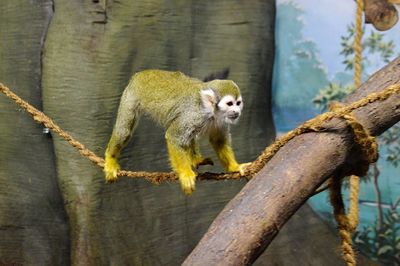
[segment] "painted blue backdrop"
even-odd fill
[[[356,2],[347,0],[295,0],[289,1],[277,0],[276,40],[276,55],[273,88],[274,118],[278,131],[282,133],[294,128],[301,123],[323,111],[331,100],[339,100],[355,89],[352,85],[353,67],[353,52],[352,47]],[[380,158],[376,166],[371,168],[369,175],[361,184],[360,199],[360,225],[354,239],[360,251],[386,265],[400,265],[400,127],[398,123],[391,131],[380,138]],[[400,22],[394,28],[385,32],[376,31],[372,26],[366,25],[364,29],[363,77],[364,81],[370,75],[395,58],[400,55]],[[322,193],[309,200],[309,204],[325,219],[333,224],[332,211],[326,193]],[[347,188],[343,195],[347,199]]]

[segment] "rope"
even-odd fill
[[[56,133],[66,140],[69,143],[78,150],[81,155],[88,158],[91,161],[100,167],[104,167],[104,159],[99,157],[93,152],[88,149],[82,144],[76,140],[70,135],[61,129],[53,120],[37,109],[22,99],[8,88],[4,86],[4,85],[0,83],[0,91],[4,94],[9,98],[15,101],[15,103],[21,107],[32,116],[35,121],[42,124]]]
[[[389,86],[378,93],[371,93],[366,97],[361,99],[346,106],[338,104],[334,105],[329,112],[327,112],[307,121],[297,128],[285,134],[264,150],[260,156],[246,168],[245,176],[252,177],[288,142],[295,137],[308,132],[318,132],[327,130],[324,126],[325,123],[335,118],[343,119],[351,128],[354,134],[354,139],[361,149],[361,168],[352,170],[365,175],[369,165],[377,160],[377,144],[375,138],[371,136],[368,132],[356,119],[351,112],[368,104],[379,101],[384,101],[392,95],[400,92],[400,82]],[[331,202],[334,207],[334,214],[338,224],[339,234],[342,240],[342,249],[343,257],[348,265],[356,265],[355,254],[352,245],[351,233],[354,231],[358,223],[358,189],[350,195],[350,210],[347,216],[345,214],[343,201],[341,193],[341,177],[331,178],[330,193]],[[0,91],[15,102],[29,113],[35,121],[41,123],[67,141],[80,152],[81,155],[87,158],[99,167],[104,168],[104,159],[98,156],[63,130],[54,122],[42,112],[38,110],[15,94],[8,88],[0,83]],[[133,178],[144,178],[153,183],[158,184],[163,181],[176,180],[177,176],[173,173],[155,172],[136,172],[120,170],[117,175]],[[210,173],[203,173],[196,176],[200,180],[213,179],[217,180],[230,179],[241,179],[240,173],[226,173],[222,174]],[[355,179],[351,181],[351,187],[359,187],[352,182],[359,182]]]
[[[356,256],[352,246],[352,234],[357,228],[359,221],[359,194],[360,180],[359,176],[353,175],[350,176],[349,209],[348,215],[345,214],[345,208],[342,197],[341,190],[341,179],[336,177],[332,178],[330,189],[330,200],[334,210],[335,219],[338,225],[339,234],[341,239],[342,254],[345,261],[348,266],[356,265]],[[363,0],[356,0],[357,5],[355,19],[355,36],[353,50],[354,48],[354,84],[355,88],[359,88],[361,85],[362,73],[362,27],[363,23],[362,19],[362,15],[364,8],[364,4]],[[361,175],[365,175],[368,171],[369,165],[377,160],[377,149],[376,140],[369,136],[368,132],[362,128],[362,125],[356,122],[356,120],[351,117],[352,122],[351,123],[354,132],[359,131],[355,135],[356,141],[363,150],[363,153],[366,157],[363,164],[360,169]],[[362,132],[367,134],[361,137]],[[361,144],[363,141],[370,142]],[[368,151],[368,146],[372,147]]]
[[[355,23],[355,37],[353,46],[354,52],[354,84],[355,88],[357,88],[361,86],[362,64],[362,44],[361,42],[363,33],[362,30],[363,21],[362,20],[362,13],[364,9],[364,4],[363,0],[356,0],[357,2],[356,14]]]
[[[341,178],[336,177],[331,179],[330,188],[329,192],[331,204],[334,206],[334,215],[338,225],[338,229],[341,240],[342,255],[347,265],[356,265],[355,253],[352,246],[352,240],[351,235],[352,231],[349,225],[350,225],[348,216],[345,213],[343,200],[341,192]]]
[[[327,112],[307,121],[297,128],[284,135],[264,150],[260,156],[246,168],[245,176],[253,177],[285,144],[295,137],[308,132],[318,132],[327,130],[323,125],[332,119],[337,118],[345,120],[352,130],[354,134],[354,139],[361,150],[361,159],[360,168],[351,170],[358,174],[363,175],[367,172],[369,165],[377,160],[377,145],[376,141],[351,113],[355,110],[373,102],[386,100],[392,95],[400,92],[400,82],[386,88],[378,93],[372,93],[365,97],[347,106],[343,106],[339,104],[332,105],[331,111]],[[359,179],[357,176],[353,176],[350,181],[351,189],[349,214],[346,216],[341,190],[341,175],[330,179],[330,199],[334,209],[334,215],[338,225],[338,229],[341,240],[342,252],[343,257],[347,265],[356,265],[355,253],[352,246],[352,240],[351,236],[358,224],[358,201]],[[54,122],[42,112],[38,110],[22,99],[2,84],[0,82],[0,91],[14,101],[31,115],[35,121],[41,123],[67,141],[80,152],[81,155],[87,158],[99,167],[104,168],[104,159],[98,156],[63,130]],[[133,178],[143,178],[155,184],[165,181],[178,179],[174,173],[154,172],[136,172],[120,170],[117,175]],[[227,173],[223,174],[209,173],[202,173],[197,176],[198,180],[213,179],[219,180],[228,179],[241,179],[240,173]]]
[[[261,170],[264,166],[274,155],[278,150],[288,142],[295,137],[308,132],[317,132],[327,130],[324,126],[325,123],[335,118],[343,119],[353,126],[354,134],[357,135],[364,134],[355,141],[362,144],[362,140],[366,142],[364,151],[369,153],[367,146],[374,146],[368,143],[373,140],[367,138],[369,135],[362,127],[349,113],[368,104],[373,102],[386,100],[392,95],[400,92],[400,83],[389,86],[378,93],[372,93],[366,97],[346,106],[339,106],[332,111],[324,113],[314,118],[307,121],[294,130],[288,132],[279,138],[264,150],[259,157],[246,168],[245,176],[251,177]],[[104,168],[104,159],[98,156],[83,145],[62,129],[46,115],[22,99],[5,86],[0,83],[0,91],[15,102],[32,116],[35,121],[41,123],[67,141],[80,152],[81,155],[87,158],[99,167]],[[177,180],[176,174],[169,172],[147,172],[143,171],[135,172],[124,170],[120,170],[117,175],[133,178],[146,178],[147,180],[157,184],[164,181],[173,180]],[[207,180],[240,179],[241,177],[239,173],[201,173],[197,176],[199,180]]]

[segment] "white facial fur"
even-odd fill
[[[222,117],[225,123],[230,124],[236,124],[239,119],[241,112],[243,108],[243,103],[242,98],[240,95],[236,100],[234,96],[230,95],[226,95],[218,102],[218,106],[219,112],[221,112]]]
[[[218,97],[213,89],[203,89],[200,93],[204,109],[205,114],[209,117],[215,117],[216,119],[217,125],[222,122],[223,123],[232,124],[236,124],[239,119],[241,112],[243,108],[243,101],[241,95],[237,99],[231,95],[227,95],[223,97],[218,102]],[[215,106],[217,105],[217,111]],[[211,126],[210,124],[206,127]]]

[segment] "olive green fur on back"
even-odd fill
[[[153,99],[165,97],[180,97],[184,91],[184,95],[198,92],[202,89],[212,88],[222,97],[229,94],[236,97],[240,95],[239,87],[231,80],[220,80],[218,79],[207,82],[203,82],[198,79],[189,77],[179,71],[171,72],[173,71],[153,70],[144,70],[133,75],[130,83],[137,84],[136,90],[139,93],[146,93],[149,99]],[[163,86],[162,90],[158,89]]]
[[[174,72],[159,70],[144,70],[133,75],[131,80],[130,85],[137,85],[134,89],[141,97],[143,93],[147,93],[145,98],[153,99],[162,98],[168,98],[179,97],[183,94],[192,93],[198,92],[203,86],[203,82],[197,79],[189,77],[180,72]]]
[[[227,80],[215,80],[208,82],[202,82],[201,80],[189,77],[180,72],[175,72],[159,70],[144,70],[133,75],[127,89],[131,90],[137,97],[140,101],[139,105],[141,110],[148,114],[156,121],[164,127],[168,127],[171,122],[182,112],[196,112],[198,116],[201,114],[200,105],[201,107],[200,91],[203,89],[212,89],[221,97],[230,94],[237,98],[240,94],[239,88],[233,81]]]

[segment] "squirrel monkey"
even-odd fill
[[[199,150],[198,138],[207,134],[212,145],[226,171],[233,172],[240,172],[243,176],[245,168],[248,164],[237,164],[230,142],[229,125],[236,124],[243,108],[243,103],[239,88],[232,80],[214,80],[207,82],[188,77],[180,72],[173,72],[157,70],[147,70],[134,74],[122,95],[115,125],[105,153],[105,162],[104,169],[106,181],[113,182],[117,180],[117,173],[120,168],[118,164],[117,159],[122,149],[126,145],[136,126],[142,113],[146,113],[166,129],[165,137],[171,165],[174,172],[178,175],[181,186],[184,192],[189,195],[195,190],[196,173],[192,169],[204,164],[213,164],[211,159],[202,157]]]

